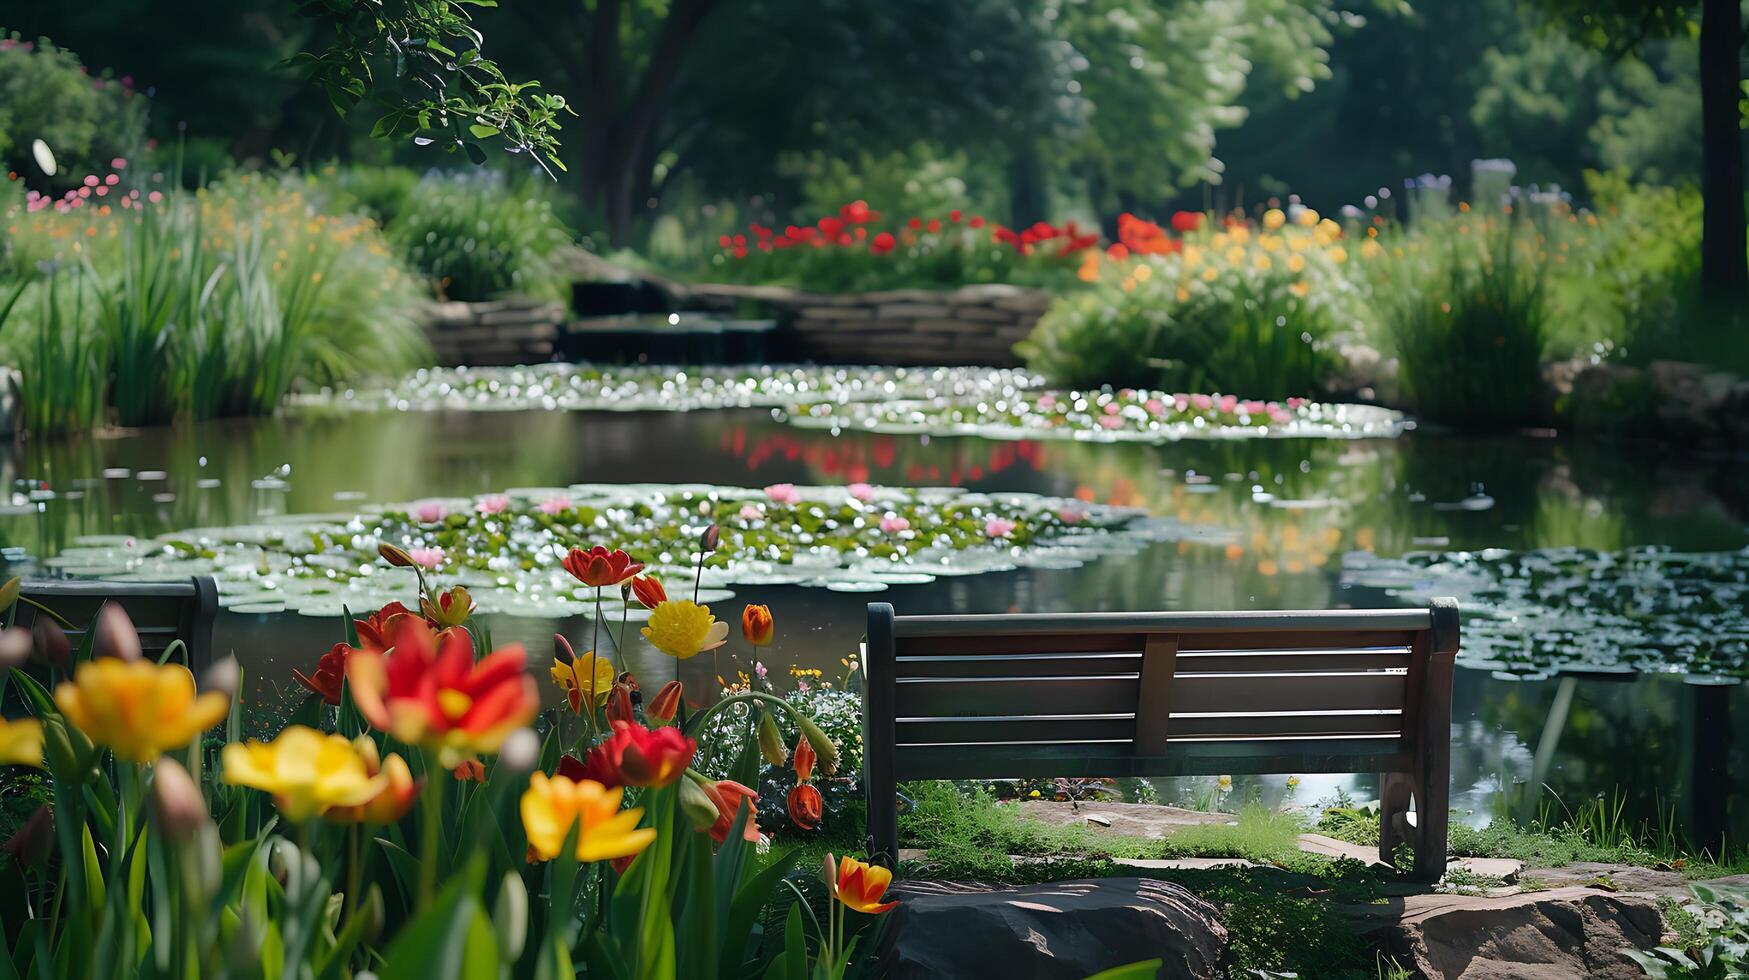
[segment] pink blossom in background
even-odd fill
[[[1176,410],[1181,412],[1186,410],[1190,404],[1190,396],[1180,393],[1172,396]]]
[[[1123,426],[1123,421],[1119,416],[1108,414],[1099,418],[1099,423],[1103,429],[1116,429]]]
[[[1211,396],[1201,394],[1190,396],[1190,402],[1199,411],[1207,411],[1213,406],[1214,402]]]
[[[112,169],[117,170],[125,169],[127,165],[127,160],[121,157],[117,157],[112,159],[110,164]]]
[[[749,503],[744,505],[740,510],[739,515],[742,520],[750,522],[762,519],[765,516],[763,511],[757,504]]]
[[[1152,416],[1157,418],[1166,415],[1166,408],[1164,402],[1157,398],[1150,398],[1144,405],[1145,410]]]
[[[436,523],[443,520],[447,515],[446,509],[440,504],[428,501],[416,505],[414,515],[421,523]]]
[[[1104,414],[1108,416],[1117,416],[1121,411],[1121,405],[1117,402],[1106,403],[1103,409]]]
[[[1004,518],[996,517],[990,517],[986,523],[985,530],[987,537],[994,539],[1007,538],[1016,527],[1015,522]]]
[[[1064,508],[1058,512],[1058,516],[1061,521],[1066,524],[1077,524],[1084,520],[1087,516],[1085,511],[1077,508]]]
[[[1290,397],[1286,400],[1287,408],[1296,410],[1308,403],[1306,398],[1296,396]]]
[[[104,177],[104,183],[109,186],[113,186],[119,183],[119,176],[113,172]]]
[[[567,496],[560,495],[547,498],[538,505],[541,512],[550,515],[556,515],[572,509],[574,505],[571,499]]]
[[[762,662],[755,661],[754,670],[756,676],[763,681],[767,676],[768,670]]]
[[[95,187],[99,182],[99,178],[93,174],[87,174],[83,179],[84,186],[89,187]]]
[[[857,482],[849,484],[847,488],[848,493],[856,500],[865,502],[871,499],[874,494],[874,490],[872,486],[864,482]]]
[[[1248,400],[1241,403],[1241,408],[1244,414],[1253,415],[1263,414],[1266,408],[1266,403],[1256,400]]]
[[[1236,396],[1226,395],[1221,397],[1219,404],[1219,410],[1224,413],[1230,413],[1234,411],[1238,404],[1238,400]]]
[[[878,528],[884,533],[892,534],[907,531],[911,527],[907,519],[890,514],[882,517]]]
[[[1047,411],[1053,409],[1057,403],[1056,397],[1052,394],[1046,393],[1039,398],[1036,404],[1039,409]]]
[[[417,564],[428,569],[435,569],[441,565],[445,559],[444,549],[432,547],[413,549],[408,552],[409,557]]]
[[[478,501],[475,506],[476,511],[484,516],[496,515],[505,512],[511,503],[507,496],[500,494],[488,496]]]
[[[1279,424],[1285,424],[1292,421],[1293,414],[1280,406],[1271,404],[1267,410],[1269,419],[1274,423]]]
[[[795,486],[789,483],[780,483],[766,486],[763,490],[771,500],[778,503],[793,504],[800,500],[800,495]]]
[[[162,192],[154,190],[148,194],[148,200],[152,203],[159,203],[163,200],[163,196]]]

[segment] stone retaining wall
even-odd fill
[[[750,303],[766,308],[779,322],[794,358],[829,363],[933,364],[1015,366],[1021,363],[1011,348],[1028,336],[1051,300],[1045,291],[992,283],[940,291],[910,289],[856,294],[815,294],[774,286],[705,285],[682,287],[681,297],[687,304],[734,310]]]
[[[521,299],[506,299],[483,302],[440,302],[429,305],[422,325],[440,365],[513,365],[551,361],[567,313],[562,303]]]

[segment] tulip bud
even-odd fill
[[[200,828],[211,821],[207,804],[198,786],[185,768],[170,756],[163,756],[153,766],[150,803],[159,831],[170,841],[181,844],[191,841]]]
[[[798,782],[805,782],[811,779],[817,754],[807,739],[804,737],[799,739],[794,754],[794,768]]]
[[[626,685],[615,683],[609,696],[606,708],[606,717],[611,727],[616,727],[621,724],[631,724],[636,722],[629,688]]]
[[[405,550],[395,545],[385,542],[379,545],[379,555],[393,567],[413,567],[414,563],[409,553]]]
[[[96,656],[114,657],[126,661],[136,661],[142,657],[141,644],[136,630],[126,612],[117,602],[106,602],[99,611],[94,631],[93,649]]]
[[[631,581],[631,588],[633,593],[642,605],[652,610],[667,600],[665,589],[659,580],[652,576],[636,576]]]
[[[31,630],[34,648],[39,659],[53,668],[64,669],[69,665],[71,654],[70,642],[61,626],[52,617],[45,615],[38,615],[33,623]]]
[[[242,678],[242,672],[239,664],[234,656],[229,656],[213,663],[203,675],[203,690],[223,693],[228,699],[235,700],[239,691]]]
[[[823,856],[823,874],[822,879],[825,884],[829,897],[836,898],[837,894],[837,861],[832,853],[828,852]]]
[[[420,602],[422,614],[429,620],[443,628],[460,626],[466,621],[476,608],[476,604],[464,587],[458,585],[445,592],[438,594],[435,601],[429,598],[421,598]]]
[[[678,711],[682,695],[682,687],[680,681],[670,681],[663,686],[645,708],[646,718],[657,724],[666,724],[673,719]]]
[[[555,658],[561,663],[568,666],[572,664],[576,658],[573,648],[562,634],[554,634]]]
[[[520,876],[513,871],[506,873],[494,906],[492,922],[496,931],[500,950],[505,962],[513,962],[520,957],[526,943],[529,916],[527,891]]]
[[[832,740],[806,715],[797,714],[796,717],[800,731],[818,757],[822,771],[829,776],[836,773],[839,760],[839,752]]]
[[[701,549],[704,554],[709,554],[716,551],[720,542],[720,529],[714,522],[701,533]]]
[[[499,766],[512,776],[520,776],[533,771],[539,763],[542,747],[541,739],[532,729],[524,727],[512,732],[505,740],[499,752]]]
[[[10,608],[18,601],[21,589],[21,577],[13,576],[0,586],[0,612]]]
[[[377,939],[381,937],[386,920],[385,904],[379,884],[373,883],[367,892],[361,910],[365,918],[363,943],[368,946],[373,945]],[[362,971],[355,975],[355,980],[364,980],[366,974]]]
[[[23,666],[30,657],[33,647],[33,640],[31,632],[15,625],[0,632],[0,671],[6,670]]]
[[[771,766],[782,766],[787,762],[788,752],[781,735],[769,711],[759,708],[760,718],[758,728],[758,744],[762,755]]]
[[[761,604],[747,604],[744,609],[742,619],[742,629],[744,637],[749,644],[756,647],[768,645],[772,642],[775,627],[773,618],[769,607]]]
[[[352,740],[355,751],[360,755],[368,775],[374,776],[381,771],[381,756],[377,743],[370,736],[362,734]]]
[[[719,813],[717,805],[694,778],[684,778],[679,781],[679,798],[681,810],[696,831],[708,830],[718,819]],[[689,770],[688,777],[693,776]]]

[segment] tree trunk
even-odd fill
[[[1702,288],[1705,300],[1716,309],[1739,311],[1749,299],[1749,257],[1746,253],[1743,162],[1739,126],[1741,88],[1739,53],[1744,42],[1739,0],[1703,0],[1700,40],[1700,76],[1704,162],[1702,186],[1703,196]]]
[[[1024,228],[1045,219],[1047,208],[1044,165],[1038,145],[1030,140],[1021,140],[1012,146],[1009,163],[1010,208],[1009,223],[1013,228]]]

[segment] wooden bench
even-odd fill
[[[20,594],[44,605],[73,625],[65,630],[75,650],[105,602],[117,602],[127,613],[140,636],[143,654],[156,660],[175,639],[181,639],[188,649],[187,666],[198,674],[213,662],[212,634],[218,608],[218,595],[215,580],[208,576],[195,576],[185,580],[153,583],[47,579],[22,581]],[[29,629],[41,611],[25,602],[18,603],[16,625]]]
[[[1393,610],[1123,613],[899,617],[888,603],[869,604],[865,662],[864,772],[870,852],[891,864],[898,854],[896,783],[903,780],[1049,777],[1125,777],[1277,773],[1380,773],[1382,858],[1389,862],[1398,844],[1414,846],[1416,878],[1432,881],[1444,873],[1448,820],[1451,695],[1459,631],[1456,600],[1436,598],[1428,608]]]

